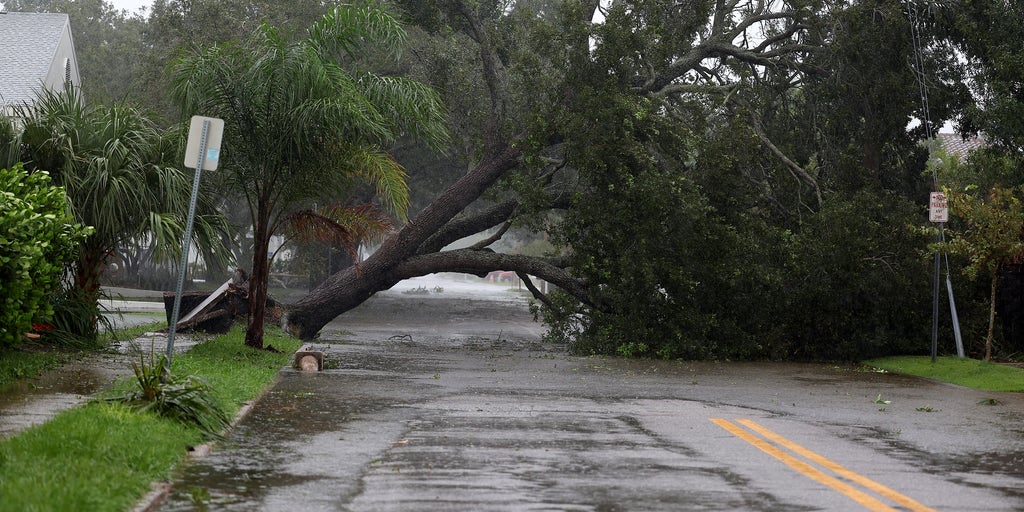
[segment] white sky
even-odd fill
[[[141,7],[147,7],[147,13],[149,8],[152,4],[154,0],[105,0],[117,9],[122,9],[126,10],[130,13],[134,13]],[[4,7],[4,2],[0,0],[0,8]]]
[[[152,0],[106,0],[110,3],[117,9],[122,9],[126,10],[130,13],[134,13],[141,7],[147,7],[147,13],[149,8],[152,4]]]

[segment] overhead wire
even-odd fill
[[[938,164],[932,160],[935,147],[938,143],[933,128],[930,111],[926,70],[917,0],[908,0],[907,12],[912,40],[913,54],[913,72],[918,83],[921,106],[922,123],[928,143],[929,153],[929,161],[932,165],[933,190],[939,190]],[[945,265],[947,290],[959,358],[964,357],[959,323],[952,286],[951,273],[948,254],[943,253],[941,258]],[[934,363],[937,322],[939,255],[936,253],[935,299],[935,307],[933,311],[933,350],[932,357]],[[945,223],[940,223],[938,236],[938,243],[945,243]],[[933,5],[929,2],[929,8]]]

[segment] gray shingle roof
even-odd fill
[[[952,155],[957,155],[962,162],[969,156],[970,152],[986,145],[985,137],[979,136],[968,137],[966,140],[962,135],[954,133],[939,133],[937,135],[942,145],[946,152]]]
[[[31,13],[7,12],[0,15],[0,105],[32,101],[46,79],[65,31],[69,29],[69,17],[62,13]]]

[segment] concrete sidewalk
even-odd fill
[[[152,350],[159,354],[166,351],[167,333],[151,332],[134,339],[116,343],[104,351],[82,354],[77,359],[62,366],[48,370],[38,377],[20,380],[0,389],[0,438],[8,437],[34,425],[43,423],[63,411],[87,402],[96,394],[109,389],[116,380],[134,375],[130,364],[136,358],[131,355],[132,345],[146,352]],[[101,310],[116,329],[165,321],[163,295],[161,291],[120,288],[104,288],[104,293],[113,298],[100,300]],[[178,334],[175,341],[175,352],[185,352],[196,342],[189,334]]]
[[[147,333],[133,340],[113,345],[106,351],[82,354],[80,358],[59,367],[48,370],[38,377],[20,380],[0,389],[0,438],[8,437],[30,427],[44,422],[63,411],[82,404],[92,399],[96,394],[110,389],[116,380],[133,376],[131,365],[138,357],[132,354],[132,344],[147,354],[152,350],[159,354],[166,350],[166,333]],[[195,344],[195,340],[186,334],[175,337],[175,353],[187,352]]]
[[[107,311],[113,313],[135,313],[154,312],[165,313],[165,307],[163,302],[111,299],[101,299],[99,303],[102,311]]]

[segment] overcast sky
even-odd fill
[[[132,13],[136,11],[141,7],[150,7],[152,4],[152,0],[106,0],[110,3],[113,4],[116,9],[124,9]]]

